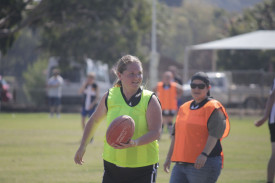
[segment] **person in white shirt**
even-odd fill
[[[49,79],[47,83],[48,94],[50,110],[50,116],[53,117],[54,113],[55,111],[58,118],[59,116],[60,118],[61,106],[62,88],[63,82],[63,78],[58,74],[60,74],[59,69],[53,69],[53,76],[50,78]]]

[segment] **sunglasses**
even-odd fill
[[[206,86],[205,84],[199,84],[191,83],[190,86],[193,90],[194,89],[197,87],[200,89],[204,89]]]

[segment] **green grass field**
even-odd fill
[[[60,119],[54,118],[52,119],[45,113],[15,114],[9,113],[0,113],[0,183],[61,183],[71,183],[90,182],[97,183],[101,182],[103,171],[102,160],[101,156],[103,148],[103,140],[106,128],[104,120],[100,125],[93,143],[88,145],[86,153],[84,158],[85,164],[81,166],[75,164],[73,160],[74,154],[78,147],[82,133],[79,114],[63,114]],[[240,119],[237,117],[231,117],[231,129],[230,136],[223,140],[223,145],[225,156],[225,164],[218,182],[221,183],[258,183],[265,182],[266,172],[266,166],[270,153],[269,131],[266,124],[262,127],[258,128],[254,127],[253,122],[259,117],[248,117]],[[160,166],[157,181],[159,183],[168,183],[170,175],[163,172],[163,165],[170,142],[168,134],[164,134],[160,142]]]

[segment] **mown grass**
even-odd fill
[[[105,121],[100,125],[93,143],[88,146],[84,159],[86,163],[81,166],[75,165],[73,160],[74,154],[78,147],[82,133],[79,114],[63,114],[60,119],[54,118],[49,118],[47,113],[32,113],[26,114],[0,113],[0,183],[73,183],[90,182],[97,183],[101,182],[103,171],[102,159],[103,141],[106,128]],[[221,183],[256,183],[265,182],[266,172],[266,166],[270,153],[269,131],[266,124],[262,127],[258,128],[254,127],[253,122],[259,117],[245,117],[241,119],[237,117],[231,117],[231,131],[229,137],[223,140],[223,145],[225,156],[225,164],[218,182]],[[163,172],[163,164],[170,144],[170,140],[168,134],[164,134],[161,139],[160,144],[160,164],[157,181],[159,183],[168,183],[170,175]]]

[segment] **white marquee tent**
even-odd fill
[[[188,68],[189,56],[189,52],[193,50],[246,50],[275,50],[275,30],[260,30],[258,31],[252,32],[235,36],[231,37],[206,43],[195,45],[190,46],[185,49],[184,68],[184,78],[183,78],[185,82],[187,81],[188,77]]]

